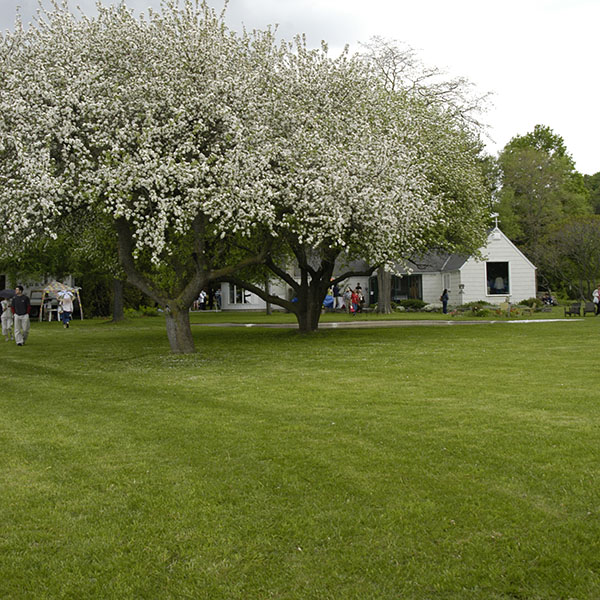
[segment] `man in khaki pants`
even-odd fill
[[[12,299],[11,305],[14,321],[14,336],[17,346],[23,346],[27,339],[30,327],[30,322],[29,315],[31,308],[29,297],[23,294],[23,286],[16,286],[15,291],[16,295]]]

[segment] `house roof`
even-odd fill
[[[459,254],[451,254],[443,252],[433,251],[418,257],[414,257],[409,260],[409,269],[401,265],[397,265],[398,273],[408,273],[410,268],[410,273],[420,273],[445,272],[454,271],[460,269],[470,256]]]
[[[414,274],[447,272],[456,271],[462,268],[463,266],[471,256],[466,254],[454,254],[438,251],[431,251],[421,256],[412,258],[408,260],[408,268],[400,264],[396,264],[396,271],[400,274]],[[336,261],[335,273],[339,274],[347,270],[362,271],[368,269],[368,263],[362,260],[342,261]],[[490,242],[492,234],[499,233],[535,270],[535,266],[527,258],[503,232],[498,227],[494,227],[488,230],[487,243],[481,250],[485,250]]]
[[[361,259],[350,260],[346,257],[342,256],[337,259],[335,265],[334,271],[333,275],[337,277],[343,273],[351,271],[358,272],[365,271],[369,269],[369,264],[365,261]]]
[[[411,272],[417,274],[421,273],[442,272],[447,272],[459,270],[471,257],[465,254],[452,254],[433,251],[420,257],[415,257],[409,261],[412,267]],[[535,269],[534,265],[498,227],[494,227],[488,231],[487,244],[480,250],[484,251],[490,243],[493,234],[500,235],[502,239],[509,243],[517,253]],[[398,266],[400,273],[407,273],[407,269],[399,265]]]

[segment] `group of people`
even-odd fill
[[[349,285],[345,288],[343,296],[344,304],[343,306],[347,313],[354,315],[363,311],[365,300],[361,285],[359,282],[353,290]]]
[[[7,341],[15,340],[17,346],[23,346],[28,338],[30,326],[29,316],[31,309],[31,305],[29,297],[24,294],[24,288],[18,285],[15,289],[15,294],[10,301],[4,298],[1,303],[2,311],[0,318],[2,326],[2,333]]]
[[[200,310],[212,310],[216,303],[217,310],[221,310],[221,305],[222,301],[221,294],[221,290],[218,288],[209,294],[203,289],[200,293],[198,297],[193,303],[193,310],[197,311]]]
[[[23,286],[19,285],[15,287],[15,295],[10,299],[3,298],[0,304],[2,311],[0,317],[2,333],[6,341],[15,341],[17,346],[22,346],[26,343],[30,329],[30,322],[31,302],[28,296],[24,292]],[[59,313],[64,328],[68,328],[72,317],[74,306],[74,295],[69,289],[58,292],[57,296],[59,304]]]
[[[355,314],[362,311],[364,306],[365,300],[360,283],[353,289],[347,286],[343,294],[340,294],[340,289],[336,283],[329,288],[323,302],[323,308],[331,310],[344,310],[349,314]]]

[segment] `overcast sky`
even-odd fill
[[[263,28],[269,24],[278,24],[281,35],[290,39],[295,33],[305,33],[310,44],[317,45],[324,39],[334,51],[348,44],[352,50],[376,35],[406,43],[415,48],[425,63],[442,68],[453,76],[464,76],[474,83],[480,92],[494,92],[493,104],[483,120],[488,123],[493,141],[488,144],[489,151],[495,155],[513,136],[528,133],[537,124],[547,125],[563,137],[580,173],[591,174],[600,171],[598,144],[600,140],[600,79],[597,74],[600,55],[600,0],[230,0],[227,15],[228,25],[238,30],[242,23],[248,28]],[[15,20],[16,8],[20,4],[24,22],[30,21],[38,0],[0,0],[0,30],[10,29]],[[160,0],[127,0],[128,5],[139,11],[160,6]],[[92,13],[96,0],[72,0],[88,14]],[[223,8],[223,0],[208,0],[211,7]]]

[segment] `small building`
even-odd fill
[[[536,296],[536,268],[496,225],[489,233],[486,245],[480,251],[481,257],[433,252],[412,260],[412,269],[401,276],[393,276],[391,298],[394,302],[409,299],[420,299],[427,303],[437,303],[444,288],[448,289],[450,297],[449,304],[456,306],[472,302],[486,301],[492,304],[500,304],[508,300],[514,304]],[[224,283],[221,287],[223,310],[264,310],[267,304],[255,295],[239,287]],[[360,283],[368,305],[378,302],[377,277],[358,276],[349,278],[345,283],[340,284],[341,289],[346,284],[354,287]],[[369,265],[362,261],[341,261],[336,266],[335,275],[350,270],[365,271]],[[282,283],[272,282],[272,290],[275,294],[291,299],[293,295],[292,289]],[[298,278],[300,273],[294,273]],[[275,310],[280,308],[273,305]]]
[[[458,305],[480,301],[486,301],[492,304],[500,304],[508,299],[513,304],[536,296],[536,268],[496,225],[489,233],[486,245],[480,250],[481,258],[463,255],[438,253],[431,253],[413,260],[413,269],[401,277],[394,276],[392,280],[392,300],[397,302],[406,299],[420,299],[428,303],[437,303],[443,290],[448,289],[450,296],[449,305]],[[372,277],[371,288],[376,285]]]

